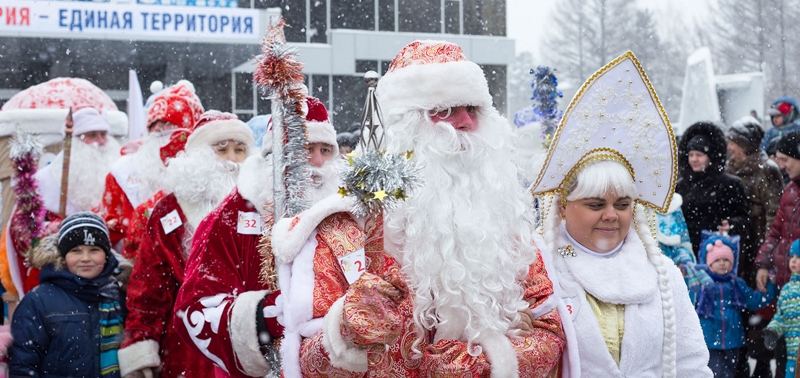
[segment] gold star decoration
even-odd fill
[[[406,200],[408,197],[404,192],[402,189],[396,189],[392,194],[392,196],[399,200]]]
[[[410,150],[405,153],[405,155],[406,159],[410,159],[413,155],[413,150]]]
[[[348,193],[347,189],[344,187],[340,187],[338,191],[338,195],[339,193],[342,197],[346,197]]]
[[[353,160],[356,156],[357,155],[355,151],[351,151],[351,152],[346,154],[348,164],[351,166],[355,165],[354,164],[354,160]]]
[[[373,193],[374,197],[379,200],[382,201],[387,195],[388,194],[384,191],[386,190],[380,190],[378,191]]]

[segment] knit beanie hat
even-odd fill
[[[791,245],[789,255],[789,257],[796,256],[796,257],[800,257],[800,239],[796,239]]]
[[[106,117],[100,113],[97,109],[90,107],[85,107],[73,112],[72,118],[73,122],[73,136],[79,136],[86,133],[94,131],[104,131],[109,132],[110,128]],[[65,137],[66,124],[62,124],[61,131],[61,135]]]
[[[758,151],[760,147],[761,142],[764,137],[764,132],[758,120],[751,116],[745,116],[732,124],[726,135],[729,140],[744,149],[746,154],[750,155]]]
[[[785,134],[784,134],[778,142],[777,151],[795,159],[800,159],[800,131],[795,131]]]
[[[707,252],[706,255],[706,264],[710,266],[714,262],[722,258],[727,258],[729,261],[734,262],[733,250],[728,244],[724,243],[722,239],[716,239],[711,243],[707,243],[705,247]]]
[[[99,216],[90,212],[78,212],[67,217],[62,223],[59,230],[57,243],[59,251],[62,257],[65,257],[68,252],[75,247],[81,245],[89,245],[101,247],[108,254],[111,249],[108,229],[103,219]]]

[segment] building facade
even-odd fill
[[[296,47],[303,62],[310,94],[319,98],[329,107],[337,130],[349,129],[359,121],[366,93],[363,74],[370,69],[384,74],[395,54],[406,44],[415,39],[444,39],[460,44],[468,57],[484,69],[496,107],[506,114],[507,66],[514,60],[514,42],[506,37],[506,0],[112,0],[93,2],[4,0],[0,8],[0,104],[20,90],[56,77],[69,76],[88,79],[107,92],[123,111],[127,108],[128,69],[136,70],[147,99],[149,83],[157,79],[169,84],[185,78],[193,82],[205,108],[232,111],[245,121],[256,114],[270,113],[270,104],[254,87],[252,81],[253,59],[259,52],[259,45],[269,23],[275,15],[282,14],[289,26],[285,31],[287,41]]]

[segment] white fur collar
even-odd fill
[[[656,284],[658,276],[655,268],[648,259],[643,243],[632,226],[621,249],[615,256],[608,258],[601,258],[585,253],[579,248],[575,248],[576,257],[563,257],[556,252],[554,256],[557,267],[561,274],[561,284],[566,296],[576,295],[579,291],[577,286],[603,302],[626,305],[650,302],[654,297],[659,295]],[[563,231],[559,231],[558,244],[555,248],[566,246],[568,243]]]
[[[669,236],[659,231],[657,234],[657,238],[656,238],[658,242],[669,246],[676,246],[680,245],[681,241],[681,236],[679,235],[669,235]]]
[[[246,159],[242,164],[237,181],[238,190],[242,197],[252,203],[261,213],[265,212],[265,205],[273,200],[272,185],[272,156],[263,157],[259,154],[254,154]]]
[[[341,212],[348,212],[353,209],[356,200],[349,196],[344,198],[339,193],[333,193],[319,202],[309,209],[294,217],[281,219],[274,223],[272,233],[273,253],[276,261],[276,265],[286,264],[294,260],[311,233],[316,229],[319,223],[330,215]]]

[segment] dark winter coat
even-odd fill
[[[789,250],[792,242],[800,237],[800,178],[796,178],[785,188],[781,197],[779,209],[764,242],[759,250],[755,264],[757,268],[774,269],[776,273],[776,278],[775,282],[778,286],[782,286],[788,282],[791,276],[789,265]]]
[[[44,267],[40,274],[40,285],[24,296],[14,314],[11,329],[14,341],[9,350],[9,371],[11,377],[100,377],[100,314],[98,303],[89,303],[69,294],[57,284],[56,278],[66,278],[88,289],[94,285],[94,280],[83,279],[63,268],[56,270],[52,264]],[[103,271],[95,280],[112,275],[118,264],[113,255],[109,255]]]
[[[683,198],[683,212],[686,220],[693,249],[695,253],[699,250],[700,236],[702,229],[716,231],[723,220],[728,220],[731,226],[730,234],[739,235],[744,238],[748,236],[750,231],[749,221],[749,212],[743,183],[739,178],[723,172],[726,162],[726,149],[727,143],[723,133],[718,127],[710,123],[700,122],[689,127],[681,138],[678,147],[678,166],[680,177],[676,185],[676,190]],[[703,172],[693,172],[688,161],[688,143],[695,135],[705,135],[710,143],[706,152],[711,163]]]
[[[736,167],[728,162],[725,172],[739,177],[743,182],[748,205],[751,224],[751,232],[748,238],[742,240],[742,263],[740,267],[740,277],[744,277],[749,285],[754,285],[755,272],[753,266],[758,250],[765,238],[768,230],[773,221],[778,210],[782,191],[784,186],[781,173],[777,165],[767,158],[765,153],[759,152],[747,156],[746,160]]]

